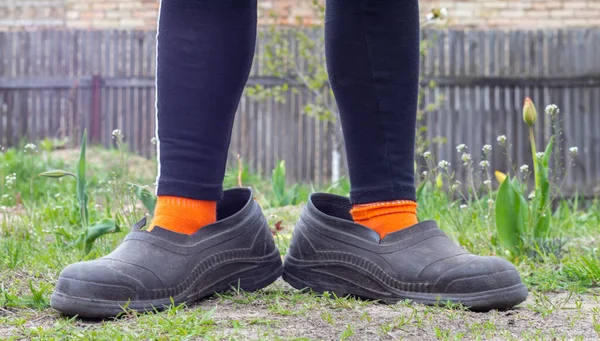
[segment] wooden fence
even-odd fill
[[[425,114],[420,124],[427,127],[426,136],[435,159],[446,159],[459,171],[461,160],[454,146],[466,143],[477,166],[483,144],[492,144],[491,169],[508,170],[507,154],[495,143],[498,135],[507,135],[509,157],[515,165],[531,164],[527,130],[521,118],[521,109],[524,97],[529,96],[538,104],[540,122],[536,128],[539,147],[548,140],[551,132],[543,112],[544,105],[554,103],[561,108],[559,127],[563,130],[564,141],[559,145],[566,160],[569,146],[578,146],[580,156],[565,183],[565,189],[594,194],[600,192],[600,44],[600,29],[521,31],[498,31],[426,30],[422,32],[425,43],[421,71],[424,88],[422,107],[443,98],[435,110]],[[33,141],[46,137],[66,136],[77,142],[83,129],[87,127],[92,141],[110,146],[112,129],[121,128],[131,149],[150,158],[155,152],[151,140],[154,135],[154,115],[155,32],[131,31],[58,31],[0,32],[0,145],[16,145],[21,138]],[[301,88],[287,93],[285,104],[273,100],[257,101],[244,96],[240,102],[231,143],[231,155],[240,153],[255,171],[268,172],[279,159],[287,160],[289,179],[325,184],[331,175],[332,125],[302,114],[302,109],[312,95]],[[263,73],[258,61],[253,67],[249,84],[274,84],[282,82]],[[260,55],[264,40],[259,39],[256,53]]]

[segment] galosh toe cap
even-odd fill
[[[502,289],[522,284],[520,275],[512,263],[503,258],[497,257],[492,257],[474,256],[473,260],[442,275],[438,281],[443,287],[442,292],[446,293],[463,294],[475,293]]]
[[[140,295],[146,291],[138,281],[131,277],[108,267],[99,260],[90,261],[75,263],[68,266],[61,272],[56,287],[55,292],[65,295],[90,299],[117,301],[125,301],[139,299]]]

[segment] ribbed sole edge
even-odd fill
[[[342,278],[319,271],[314,271],[310,265],[298,266],[293,264],[299,260],[290,261],[289,256],[285,262],[282,278],[293,287],[299,290],[310,290],[317,293],[331,292],[339,297],[354,296],[370,300],[377,300],[388,304],[392,304],[406,300],[427,305],[437,305],[444,306],[449,302],[455,304],[459,303],[472,311],[488,311],[494,309],[502,310],[509,309],[526,300],[528,293],[527,287],[522,283],[503,288],[466,294],[412,292],[396,290],[389,287],[382,291],[382,284],[375,287],[371,284],[384,282],[372,274],[368,274],[360,269],[345,269],[349,271],[359,271],[366,279],[361,283],[353,281],[346,281]]]
[[[102,319],[116,317],[130,309],[141,313],[146,312],[154,312],[166,309],[173,305],[188,304],[212,295],[229,291],[233,289],[239,289],[248,292],[255,291],[267,287],[278,279],[283,274],[283,266],[279,252],[275,250],[272,254],[264,257],[259,264],[246,271],[238,272],[233,276],[226,277],[214,284],[191,291],[189,290],[178,296],[153,300],[127,301],[110,301],[71,296],[65,293],[55,291],[51,297],[51,307],[65,315],[86,318]],[[255,258],[247,261],[257,262]],[[244,259],[238,261],[244,264]]]

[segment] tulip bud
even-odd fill
[[[442,175],[440,172],[436,178],[436,186],[441,189],[442,187],[443,189],[443,180]]]
[[[537,111],[534,104],[528,96],[525,100],[523,110],[523,118],[524,122],[530,126],[531,126],[536,123],[537,119]]]
[[[499,171],[495,171],[495,176],[500,185],[501,184],[506,180],[507,176],[507,175]]]
[[[54,170],[50,171],[47,171],[39,174],[39,176],[45,177],[56,178],[61,178],[65,176],[71,176],[76,178],[76,176],[74,173],[68,172],[61,170]]]

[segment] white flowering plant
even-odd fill
[[[535,179],[535,187],[528,196],[526,184],[521,184],[518,178],[496,171],[496,176],[500,184],[497,195],[495,211],[496,226],[499,240],[504,246],[514,254],[520,253],[525,247],[536,248],[538,243],[542,243],[550,237],[550,220],[552,213],[551,208],[552,204],[550,176],[550,159],[553,153],[555,136],[551,137],[544,151],[538,152],[536,148],[534,131],[533,127],[537,121],[537,111],[533,102],[530,98],[526,98],[523,108],[523,120],[528,125],[533,163],[533,175]],[[558,107],[550,104],[545,111],[547,115],[557,115],[559,111]],[[523,164],[518,170],[526,176],[529,170],[529,166]],[[498,142],[503,145],[506,141],[505,137],[498,138]],[[570,150],[571,154],[576,156],[577,148]]]

